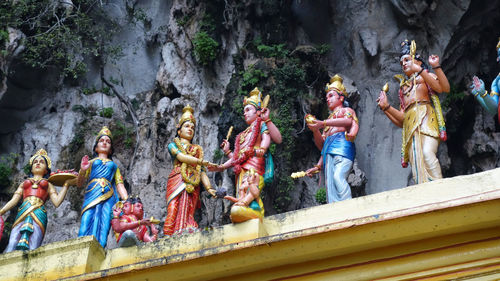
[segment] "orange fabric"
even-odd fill
[[[260,157],[252,156],[254,157],[250,157],[247,161],[242,164],[242,168],[246,170],[249,170],[253,168],[259,175],[263,176],[265,172],[265,159],[264,157]]]
[[[191,228],[199,228],[194,218],[194,214],[196,210],[200,205],[199,198],[200,190],[200,186],[195,186],[195,189],[193,193],[189,193],[184,189],[173,199],[168,203],[167,210],[167,216],[163,227],[164,235],[171,235],[175,233],[180,232],[184,229]],[[167,183],[166,201],[180,187],[184,183],[180,171],[180,167],[176,165],[169,176]]]

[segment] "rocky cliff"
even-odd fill
[[[198,121],[194,142],[204,147],[206,159],[216,162],[222,161],[218,146],[230,126],[235,126],[235,135],[245,128],[241,115],[242,98],[256,85],[271,96],[271,117],[282,131],[284,143],[272,147],[276,168],[275,182],[264,190],[264,198],[267,215],[316,205],[314,195],[321,184],[317,178],[292,181],[289,173],[310,168],[321,155],[312,142],[312,135],[304,123],[303,116],[308,112],[324,119],[328,114],[324,101],[323,88],[330,75],[339,73],[344,76],[351,103],[360,120],[360,131],[356,140],[357,162],[350,179],[356,197],[411,185],[411,171],[400,167],[401,130],[393,125],[376,106],[375,100],[383,84],[389,81],[391,105],[398,105],[397,85],[392,76],[402,72],[399,63],[399,43],[406,38],[416,40],[418,51],[424,56],[437,53],[453,88],[450,94],[441,96],[450,140],[440,145],[439,156],[444,175],[448,177],[491,169],[500,165],[500,128],[494,117],[487,114],[466,91],[471,75],[478,74],[488,84],[500,70],[494,59],[500,23],[500,1],[388,1],[366,0],[344,1],[257,0],[247,1],[119,1],[75,1],[69,6],[53,5],[55,15],[74,15],[87,3],[90,28],[100,27],[102,46],[93,53],[84,48],[70,48],[73,63],[65,66],[26,64],[26,54],[31,54],[32,31],[23,24],[5,28],[0,64],[0,118],[0,152],[4,157],[2,163],[12,169],[0,190],[2,207],[25,175],[23,169],[32,154],[39,148],[45,148],[57,169],[78,168],[81,156],[91,153],[94,135],[104,125],[110,126],[115,136],[115,158],[122,172],[129,193],[139,195],[144,203],[146,214],[163,220],[166,216],[165,185],[172,163],[166,147],[175,135],[175,127],[183,106],[190,103]],[[48,202],[49,223],[45,243],[76,237],[83,194],[81,189],[71,188],[65,201],[57,210]],[[210,198],[204,193],[198,219],[202,228],[228,223],[228,202]],[[210,175],[213,184],[233,191],[233,173]],[[86,66],[80,75],[67,74],[64,70],[75,69],[76,61]],[[80,47],[90,39],[98,35],[80,35]],[[13,222],[15,212],[11,211],[7,220]],[[78,23],[68,28],[84,28]],[[47,20],[55,26],[59,22]]]

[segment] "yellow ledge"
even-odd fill
[[[228,225],[188,235],[161,239],[157,242],[134,247],[103,250],[94,238],[86,237],[53,243],[32,251],[11,253],[0,255],[0,280],[18,280],[24,278],[36,280],[66,279],[71,280],[91,280],[95,279],[118,280],[339,280],[409,280],[413,279],[438,280],[458,278],[463,279],[500,279],[500,168],[490,171],[464,176],[455,177],[354,199],[290,212],[234,225]]]

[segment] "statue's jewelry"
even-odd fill
[[[199,185],[201,177],[201,165],[196,165],[196,168],[193,168],[192,165],[187,165],[189,164],[183,162],[181,165],[181,174],[183,179],[186,184],[186,191],[191,194],[194,190],[194,186]],[[199,146],[188,144],[186,149],[183,147],[178,137],[173,140],[177,146],[182,153],[192,156],[199,159],[199,162],[203,157],[203,150],[197,148]],[[200,157],[195,157],[198,151],[200,152]],[[188,174],[193,174],[194,178],[188,176]],[[192,150],[189,153],[188,150]]]

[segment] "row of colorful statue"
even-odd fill
[[[244,101],[244,119],[248,126],[245,130],[236,136],[232,152],[228,141],[232,128],[220,146],[229,160],[220,165],[205,161],[203,148],[192,142],[197,127],[193,109],[189,105],[185,107],[177,126],[177,135],[167,148],[173,160],[173,168],[168,178],[166,189],[167,214],[163,227],[163,234],[167,236],[197,231],[198,227],[193,215],[200,204],[201,185],[214,197],[227,199],[234,203],[230,211],[230,217],[233,223],[264,218],[264,206],[260,194],[266,183],[272,180],[274,171],[272,157],[268,150],[271,142],[279,144],[282,140],[280,132],[271,120],[267,106],[269,96],[263,99],[260,90],[256,87]],[[86,188],[81,213],[81,223],[78,236],[94,235],[104,248],[111,227],[114,231],[119,246],[136,245],[139,241],[150,242],[157,240],[159,232],[155,225],[160,222],[154,218],[144,219],[144,210],[140,198],[129,196],[125,188],[120,171],[113,159],[113,139],[111,131],[104,126],[95,139],[92,160],[87,155],[82,158],[79,173],[64,172],[51,173],[51,161],[45,150],[41,149],[30,158],[31,176],[19,185],[12,198],[0,211],[0,217],[23,199],[14,224],[6,251],[35,249],[41,245],[47,223],[47,215],[44,204],[49,196],[56,207],[60,205],[70,185]],[[448,92],[450,88],[448,81],[440,65],[439,56],[431,55],[427,60],[434,73],[420,55],[416,53],[416,45],[406,40],[402,44],[400,63],[405,76],[398,74],[400,109],[390,106],[387,99],[387,83],[376,101],[384,114],[397,126],[402,127],[402,164],[405,168],[410,162],[413,178],[417,184],[442,178],[440,165],[436,155],[439,142],[446,140],[446,131],[437,93]],[[326,102],[331,113],[326,120],[319,120],[308,114],[305,118],[317,148],[321,151],[321,156],[316,165],[304,172],[294,173],[291,177],[311,176],[323,170],[329,203],[345,200],[352,197],[347,177],[352,168],[356,152],[354,141],[359,131],[359,123],[356,114],[346,101],[348,94],[339,75],[334,75],[326,86]],[[225,195],[225,191],[212,188],[206,171],[219,172],[233,167],[236,177],[236,197]],[[498,105],[498,89],[500,80],[497,76],[491,91]],[[492,104],[484,94],[477,92],[482,99],[481,105]],[[53,184],[63,186],[58,194]],[[500,61],[500,43],[497,48]]]

